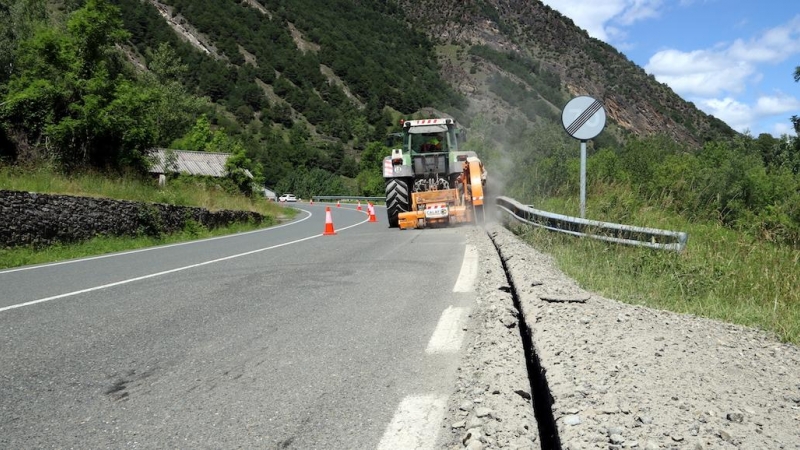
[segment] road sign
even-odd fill
[[[606,115],[605,110],[601,102],[591,97],[585,96],[580,96],[570,100],[564,108],[562,114],[562,123],[567,133],[574,138],[584,141],[595,137],[603,130],[606,120]]]

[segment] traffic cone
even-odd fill
[[[375,214],[374,207],[371,202],[369,203],[368,204],[368,208],[369,222],[377,222],[377,220]]]
[[[313,205],[314,203],[313,201],[313,197],[311,197],[310,200],[310,205]]]
[[[334,226],[332,221],[332,217],[330,207],[326,207],[326,218],[325,229],[323,235],[335,235],[336,233],[334,230]]]
[[[337,205],[335,206],[340,207],[340,202],[341,201],[337,200]]]
[[[362,211],[362,206],[361,208],[360,200],[358,200],[358,202],[356,210],[358,211]]]

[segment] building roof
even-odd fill
[[[176,150],[158,148],[153,150],[151,154],[152,162],[149,172],[161,174],[178,172],[193,175],[201,175],[217,177],[223,177],[226,173],[225,164],[231,153],[219,153],[198,151]]]

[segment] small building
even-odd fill
[[[157,174],[159,178],[159,185],[163,185],[166,181],[166,173],[180,173],[194,175],[217,177],[223,177],[226,173],[225,165],[231,154],[199,151],[178,150],[158,148],[152,150],[151,157],[152,164],[149,170],[150,173]],[[253,178],[251,173],[247,171],[247,175],[251,178]]]
[[[263,187],[262,190],[264,197],[272,201],[277,201],[278,197],[276,192],[266,187]]]
[[[151,153],[152,163],[149,171],[156,174],[179,173],[217,177],[223,177],[225,174],[225,164],[231,155],[228,153],[220,153],[197,151],[178,150],[157,148]]]

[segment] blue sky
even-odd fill
[[[761,133],[769,133],[775,136],[794,134],[789,117],[800,114],[800,83],[795,83],[793,77],[795,67],[800,66],[800,0],[541,0],[546,4],[570,18],[593,37],[609,43],[658,80],[668,85],[683,98],[694,103],[700,109],[721,119],[740,132],[748,131],[755,136]]]

